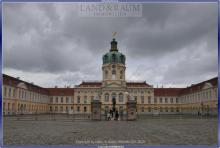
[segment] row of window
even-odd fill
[[[159,110],[159,112],[179,112],[179,110],[180,112],[179,107],[175,107],[177,108],[173,107],[169,107],[171,108],[166,107],[164,108],[160,107]],[[148,107],[147,110],[148,112],[152,112],[153,110],[156,111],[158,110],[158,108],[154,108]],[[145,112],[145,108],[143,106],[141,109],[141,112]]]
[[[154,98],[154,103],[153,101],[151,97],[152,96],[148,96],[147,101],[148,104],[155,103],[153,104],[162,103],[179,103],[179,99],[177,98]],[[82,103],[87,104],[88,102],[88,98],[89,97],[85,96],[82,98],[80,97],[82,96],[77,96],[77,102],[78,104]],[[120,102],[124,102],[124,96],[121,92],[118,96],[118,101]],[[104,101],[107,102],[111,101],[110,98],[110,96],[107,92],[104,97]],[[144,104],[145,102],[145,98],[146,97],[142,96],[139,98],[141,99],[141,103]],[[113,98],[117,99],[117,95],[114,93],[112,93],[111,96],[111,98]],[[138,99],[138,96],[134,96],[134,98],[137,102]],[[67,96],[66,98],[66,99],[67,104],[70,99]],[[62,97],[61,96],[61,101],[59,102],[63,103],[64,98]],[[90,96],[91,100],[95,99],[94,98],[94,96]],[[58,97],[57,97],[55,102],[58,103]],[[82,100],[83,98],[83,102],[81,102],[81,98]]]
[[[138,93],[144,94],[145,93],[151,94],[152,92],[153,91],[142,89],[127,89],[129,90],[126,92],[131,93],[137,94]],[[83,90],[80,90],[76,92],[80,94],[81,93],[99,93],[101,92],[97,89],[92,90],[87,89]]]
[[[122,93],[119,93],[119,97],[118,101],[121,102],[125,101],[124,100],[124,97]],[[105,99],[104,100],[105,102],[109,102],[110,98],[110,96],[107,92],[105,95]],[[111,98],[115,98],[116,100],[117,96],[116,93],[112,93],[111,96]]]
[[[116,78],[116,70],[114,68],[112,71],[112,78],[110,79],[115,80]],[[105,72],[105,79],[109,79],[108,78],[109,75],[107,69]],[[120,74],[120,79],[123,79],[123,71],[121,69]]]
[[[142,94],[146,93],[151,94],[152,92],[152,91],[141,89],[130,89],[129,88],[128,93],[134,93],[135,94],[140,93]]]
[[[20,88],[6,87],[4,87],[4,97],[14,98],[18,98],[26,100],[29,100],[33,102],[38,102],[47,103],[48,97],[48,96],[33,92],[28,91]],[[192,94],[184,96],[183,95],[183,100],[182,98],[183,103],[198,102],[202,100],[200,99],[212,99],[212,94],[211,90],[208,90],[208,91],[197,93]],[[179,99],[177,98],[154,98],[154,102],[155,104],[160,103],[179,103]],[[59,103],[73,103],[73,101],[71,98],[67,97],[62,97],[60,98],[56,97],[53,101],[53,98],[50,98],[50,102]],[[122,93],[119,93],[118,97],[119,99],[118,100],[119,102],[123,102],[124,101],[124,97]],[[110,95],[107,93],[104,98],[105,103],[110,101]],[[153,100],[151,98],[151,96],[148,96],[147,102],[148,104],[153,103]],[[141,103],[145,103],[144,98],[144,96],[141,96]],[[80,96],[78,96],[77,99],[77,103],[81,103]],[[84,98],[83,102],[86,103],[87,103],[87,96],[84,96]],[[117,98],[117,96],[114,92],[111,96]],[[138,97],[134,95],[134,98],[137,102]],[[91,100],[93,100],[95,96],[91,96]],[[217,99],[217,90],[215,94],[215,95]]]
[[[179,107],[169,107],[171,108],[166,107],[164,108],[160,107],[159,110],[161,112],[178,112],[180,111]],[[63,106],[57,107],[59,106],[55,106],[54,109],[51,105],[50,110],[51,112],[55,111],[56,112],[60,112],[58,111],[62,112],[66,111],[64,112],[69,112],[70,107],[69,109],[69,107],[64,108]],[[152,112],[153,110],[156,111],[157,109],[158,108],[154,108],[148,107],[147,110],[143,107],[141,108],[141,112],[146,112],[144,111]],[[79,106],[77,106],[76,109],[77,112],[81,112],[81,107]],[[87,112],[88,110],[86,106],[83,107],[83,112]],[[122,111],[123,110],[123,106],[119,106],[119,111]],[[109,106],[105,106],[105,110],[107,111],[109,110]],[[73,107],[71,107],[71,110],[73,110]]]
[[[99,93],[101,92],[97,89],[92,89],[94,90],[85,90],[75,91],[79,94],[82,93]]]
[[[20,112],[31,111],[36,111],[34,112],[41,111],[45,111],[47,110],[47,106],[42,106],[27,104],[28,105],[24,104],[18,104],[17,106],[17,110],[15,107],[15,103],[5,103],[4,101],[3,106],[3,111],[12,111],[16,112],[16,111]]]
[[[71,100],[71,97],[67,97],[63,96],[64,97],[51,97],[50,100],[51,103],[73,103],[73,97]]]
[[[169,98],[165,98],[159,97],[161,98],[154,98],[154,104],[161,103],[172,103],[170,104],[175,103],[179,103],[179,98],[172,98],[174,97]]]
[[[4,86],[4,92],[3,96],[7,98],[7,97],[10,98],[16,98],[24,100],[26,100],[34,102],[48,103],[48,96],[33,92],[28,91],[24,89],[18,88],[8,87]]]
[[[65,106],[67,107],[60,106],[56,106],[54,107],[50,106],[50,112],[67,112],[65,113],[72,111],[73,111],[73,107],[71,106],[72,107]],[[76,109],[77,112],[81,112],[81,110],[80,106],[77,106]],[[83,112],[87,112],[88,110],[86,106],[83,107]]]
[[[81,99],[80,96],[77,96],[77,103],[80,104],[81,103]],[[88,100],[86,95],[85,97],[84,95],[83,102],[85,104],[87,104],[87,100]],[[95,97],[93,96],[91,96],[91,100],[94,100]]]
[[[191,103],[204,101],[211,100],[211,99],[215,97],[217,100],[217,92],[216,92],[214,97],[212,95],[212,91],[210,90],[205,90],[207,91],[199,92],[183,96],[182,99],[182,103]]]

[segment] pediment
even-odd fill
[[[104,86],[104,88],[120,88],[125,87],[121,84],[119,84],[115,82],[111,82],[113,83],[110,83]]]
[[[207,89],[213,87],[211,83],[205,83],[202,88],[203,89]]]
[[[25,89],[27,89],[27,87],[25,83],[21,82],[17,85],[17,87]]]

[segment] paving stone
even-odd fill
[[[217,118],[202,118],[186,117],[172,116],[172,118],[167,117],[159,118],[148,117],[146,118],[142,118],[136,121],[92,121],[88,120],[82,121],[76,121],[66,118],[61,115],[56,117],[56,120],[51,120],[49,115],[39,115],[39,120],[22,120],[22,118],[18,120],[14,117],[4,117],[3,133],[4,135],[4,145],[53,145],[217,145]]]

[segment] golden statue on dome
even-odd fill
[[[112,37],[115,38],[115,37],[117,33],[118,32],[112,32]]]

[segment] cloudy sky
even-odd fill
[[[102,64],[102,55],[109,51],[113,31],[118,32],[117,38],[119,50],[126,55],[126,79],[134,81],[146,80],[149,84],[167,87],[181,87],[200,82],[217,76],[217,12],[218,10],[217,3],[201,3],[149,4],[143,4],[142,13],[142,17],[82,17],[78,15],[78,6],[81,4],[67,3],[18,3],[3,4],[3,73],[16,77],[20,77],[23,80],[45,87],[49,87],[69,85],[73,86],[80,83],[83,80],[102,80],[102,74],[101,68]]]

